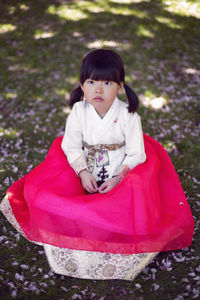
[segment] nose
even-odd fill
[[[100,81],[96,83],[96,85],[95,92],[98,93],[102,93],[103,91],[103,83]]]

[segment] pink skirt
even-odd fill
[[[171,250],[187,247],[191,245],[194,227],[194,223],[192,215],[178,177],[171,161],[165,149],[154,139],[144,134],[145,149],[147,157],[146,162],[136,167],[112,190],[106,194],[88,194],[82,187],[79,179],[69,164],[61,148],[62,137],[56,137],[44,161],[29,173],[12,185],[6,192],[15,217],[27,237],[31,241],[48,244],[59,247],[71,249],[125,254],[155,252]]]

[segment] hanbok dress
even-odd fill
[[[140,117],[137,113],[128,113],[127,104],[116,98],[104,118],[100,118],[93,106],[84,100],[76,103],[67,119],[64,137],[59,137],[55,139],[44,161],[29,173],[14,183],[7,191],[6,196],[0,205],[0,209],[14,227],[27,239],[43,246],[51,269],[56,273],[79,278],[94,279],[119,279],[132,280],[159,252],[183,248],[191,245],[194,227],[194,221],[188,204],[176,172],[166,151],[157,141],[142,132]],[[83,189],[78,174],[82,169],[86,169],[93,174],[99,186],[104,182],[114,176],[121,176],[121,182],[109,192],[104,194],[99,193],[89,194]]]

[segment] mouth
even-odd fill
[[[100,97],[96,97],[92,99],[96,102],[100,102],[104,101],[104,99]]]

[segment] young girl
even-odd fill
[[[117,53],[110,50],[99,49],[91,52],[83,59],[80,75],[80,86],[73,91],[71,95],[70,103],[73,108],[67,120],[64,137],[56,138],[43,162],[31,172],[16,182],[8,189],[7,194],[1,204],[1,210],[16,229],[31,241],[43,245],[50,265],[53,271],[57,273],[81,278],[100,279],[123,279],[132,280],[159,252],[186,247],[191,244],[194,225],[192,215],[177,175],[171,162],[164,148],[156,141],[143,133],[139,116],[136,111],[138,107],[138,98],[132,89],[125,83],[123,62]],[[126,92],[128,104],[119,100],[117,96],[123,88]]]

